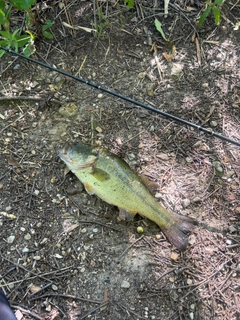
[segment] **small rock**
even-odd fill
[[[207,83],[202,83],[202,87],[204,88],[208,88],[209,86],[209,84]]]
[[[152,96],[153,96],[155,87],[155,84],[153,83],[148,83],[146,86],[146,91],[147,95]]]
[[[158,155],[157,153],[157,158],[158,158],[165,161],[169,160],[169,156],[167,154],[163,153],[159,153]]]
[[[58,287],[57,286],[53,284],[52,287],[53,290],[56,291],[58,290]]]
[[[175,252],[174,251],[171,255],[171,259],[175,261],[178,260],[179,256],[179,254]]]
[[[92,231],[95,233],[99,232],[98,231],[98,228],[94,228]]]
[[[35,195],[39,195],[40,191],[36,189],[35,188],[34,193]]]
[[[145,78],[146,74],[146,72],[141,72],[138,74],[138,78],[141,79]]]
[[[194,313],[192,311],[189,315],[191,320],[195,319],[194,318]]]
[[[193,283],[192,279],[188,278],[187,280],[187,284],[190,285]]]
[[[218,125],[216,121],[211,121],[210,124],[212,127],[216,127]]]
[[[240,272],[240,263],[239,263],[236,268],[236,270],[239,274]]]
[[[229,231],[232,233],[236,232],[238,230],[232,225],[230,226],[229,227]]]
[[[196,236],[194,234],[190,234],[189,238],[188,239],[189,244],[192,245],[196,243]]]
[[[37,261],[41,260],[41,256],[34,256],[33,259]]]
[[[102,133],[103,130],[101,130],[103,129],[97,126],[95,129],[98,133]]]
[[[101,98],[99,99],[103,98],[103,94],[101,92],[99,95],[98,93],[98,98]]]
[[[83,273],[85,272],[85,268],[84,267],[80,269],[80,272]]]
[[[183,199],[182,202],[182,206],[185,210],[190,204],[190,201],[187,197],[186,199]]]
[[[187,163],[192,163],[193,161],[194,160],[190,157],[186,157],[185,159]]]
[[[130,283],[128,281],[124,280],[123,280],[121,284],[121,288],[127,289],[130,288]]]
[[[62,259],[63,257],[63,256],[59,254],[55,254],[54,257],[58,259]]]
[[[231,245],[232,244],[232,240],[228,239],[227,238],[226,243],[227,245]]]
[[[33,284],[31,284],[29,290],[30,288],[31,293],[35,293],[41,290],[41,287]]]
[[[51,310],[51,306],[52,305],[48,304],[45,309],[46,311],[50,312]]]
[[[25,246],[22,250],[22,253],[28,253],[29,251],[30,250],[26,247]]]
[[[13,236],[9,236],[7,239],[7,241],[10,245],[11,244],[14,242],[15,238],[15,236],[11,235]]]
[[[30,240],[31,238],[31,236],[28,232],[24,237],[25,240]]]

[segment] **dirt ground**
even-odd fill
[[[90,87],[10,54],[5,54],[1,59],[0,94],[0,218],[0,286],[8,297],[19,319],[108,319],[195,320],[199,319],[240,320],[240,192],[240,150],[238,146],[205,134]],[[62,22],[93,29],[94,9],[92,1],[69,1],[65,12],[58,2],[46,1],[47,6],[39,8],[42,17],[56,21],[51,30],[54,36],[53,40],[38,38],[34,58],[161,110],[222,134],[236,141],[240,141],[240,31],[236,28],[240,18],[240,2],[231,0],[223,5],[220,26],[216,27],[211,16],[199,31],[195,24],[205,5],[200,1],[198,7],[186,2],[176,1],[169,8],[168,17],[163,17],[163,4],[150,1],[136,1],[134,8],[128,11],[121,2],[97,2],[103,15],[96,15],[99,38],[82,29],[72,30]],[[189,244],[185,252],[180,252],[168,242],[155,223],[138,215],[132,223],[119,220],[118,209],[86,193],[82,185],[72,173],[67,171],[56,151],[67,141],[80,141],[103,146],[127,161],[131,167],[157,184],[155,196],[163,206],[173,212],[194,218],[220,231],[214,232],[195,226],[189,237]],[[164,41],[154,25],[154,18],[159,19],[168,41]],[[143,227],[143,233],[137,233],[137,226]],[[20,96],[22,100],[13,100]]]

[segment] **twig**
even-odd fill
[[[2,96],[4,97],[0,97],[0,101],[13,101],[17,100],[34,101],[42,101],[46,99],[41,97],[27,96]]]
[[[86,314],[82,317],[79,319],[81,320],[85,319],[87,317],[91,314],[94,313],[101,308],[105,306],[110,302],[108,301],[103,303],[102,304],[95,308],[91,310]]]
[[[35,318],[40,320],[44,320],[45,319],[41,317],[35,313],[25,309],[16,305],[11,305],[13,308],[19,310],[24,313],[30,315]]]
[[[125,256],[125,254],[130,248],[144,237],[144,235],[141,236],[141,237],[136,240],[123,251],[120,255],[118,259],[120,259],[124,254]]]
[[[76,300],[79,300],[91,303],[100,304],[102,304],[102,301],[93,300],[79,297],[77,296],[65,294],[64,294],[47,293],[40,296],[36,297],[35,297],[31,299],[28,300],[31,301],[32,301],[47,297],[59,297],[68,298]]]

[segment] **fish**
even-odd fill
[[[96,147],[80,142],[68,143],[58,150],[59,157],[83,184],[88,194],[97,196],[111,205],[118,207],[120,215],[126,217],[126,220],[132,220],[137,213],[142,216],[154,221],[159,227],[171,244],[181,251],[185,250],[188,244],[188,233],[191,231],[194,224],[194,220],[188,217],[176,214],[169,211],[159,204],[155,197],[152,195],[141,177],[121,158],[104,148],[97,146]]]

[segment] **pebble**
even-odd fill
[[[81,231],[81,233],[86,233],[87,231],[86,227],[85,229],[84,227]]]
[[[232,225],[230,226],[229,227],[229,231],[232,233],[236,232],[238,230]]]
[[[189,315],[191,320],[195,319],[194,318],[194,313],[192,311]]]
[[[193,162],[193,159],[190,157],[186,157],[185,159],[187,163],[189,163]]]
[[[182,202],[182,206],[184,209],[188,207],[190,205],[190,201],[187,197],[186,199],[183,199]]]
[[[28,253],[29,251],[30,250],[26,247],[25,246],[22,250],[22,253]]]
[[[202,83],[202,87],[204,88],[208,88],[209,86],[209,84],[207,83]]]
[[[56,291],[58,290],[58,287],[57,286],[53,284],[52,287],[53,290]]]
[[[157,158],[158,158],[165,161],[169,160],[169,156],[167,154],[163,153],[159,153],[158,155],[157,153]]]
[[[103,94],[101,93],[99,94],[98,95],[99,100],[100,99],[103,98]]]
[[[236,268],[236,270],[239,274],[240,272],[240,263],[239,263]]]
[[[138,74],[138,78],[141,79],[145,78],[146,74],[146,72],[141,72]]]
[[[41,260],[41,256],[34,256],[33,259],[37,261]]]
[[[178,260],[179,256],[179,254],[175,252],[174,251],[171,255],[171,259],[175,261]]]
[[[216,127],[218,125],[216,121],[211,121],[210,124],[212,127]]]
[[[121,284],[121,288],[127,289],[130,288],[130,283],[128,281],[124,280],[123,280]]]
[[[31,236],[28,232],[24,237],[25,240],[30,240],[31,238]]]
[[[80,269],[80,272],[83,273],[85,272],[85,268],[84,267]]]
[[[56,257],[54,258],[61,259],[63,258],[63,256],[59,254],[55,254],[54,256]]]
[[[9,236],[7,239],[7,241],[10,245],[11,244],[14,242],[15,238],[15,236],[11,235],[13,236]]]
[[[95,233],[99,232],[98,231],[98,228],[94,228],[92,231]]]

